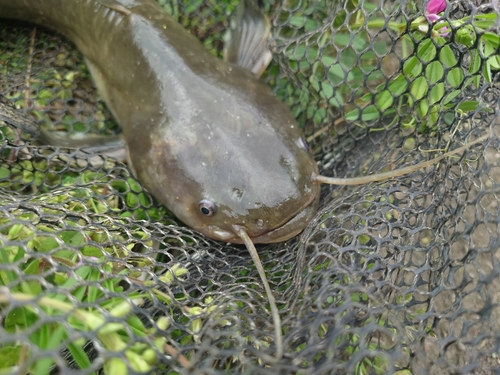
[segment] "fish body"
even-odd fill
[[[218,60],[207,51],[200,42],[181,27],[152,0],[0,0],[0,17],[15,18],[36,23],[56,30],[71,39],[83,53],[101,95],[122,128],[130,165],[145,188],[186,224],[214,239],[245,244],[254,261],[267,294],[275,328],[275,361],[283,356],[283,343],[279,311],[254,244],[283,241],[297,235],[316,214],[319,200],[320,183],[345,185],[381,181],[426,167],[488,139],[490,135],[485,135],[466,145],[426,162],[386,173],[353,179],[332,178],[319,175],[316,164],[306,144],[303,134],[291,113],[253,73],[263,71],[260,56],[255,59],[254,69],[249,69],[245,61],[254,60],[252,56],[243,58],[243,67]],[[249,22],[236,33],[242,41],[252,37],[247,31],[256,18],[250,12],[239,14]],[[227,49],[235,62],[246,50],[233,46]],[[248,44],[259,50],[261,42]],[[251,0],[242,0],[243,5]]]
[[[278,242],[292,237],[301,231],[316,213],[319,199],[319,186],[311,177],[318,173],[316,164],[305,142],[303,134],[288,108],[275,96],[272,90],[247,69],[218,59],[209,53],[201,43],[176,22],[154,0],[8,0],[0,0],[0,17],[24,20],[53,29],[71,39],[83,54],[100,93],[115,118],[122,128],[131,168],[146,189],[186,224],[212,238],[229,242],[242,243],[234,228],[244,227],[254,243]]]

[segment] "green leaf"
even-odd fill
[[[290,18],[290,24],[298,28],[302,28],[303,26],[308,32],[317,28],[317,22],[309,17],[303,16],[295,16]]]
[[[500,56],[496,55],[494,56],[493,56],[488,59],[488,63],[490,64],[492,69],[496,70],[500,70]]]
[[[469,68],[469,72],[470,74],[474,74],[478,72],[480,68],[481,64],[481,57],[478,50],[476,49],[475,49],[471,51],[471,57],[470,55],[471,62]]]
[[[436,105],[431,108],[431,109],[428,116],[428,124],[429,128],[431,128],[438,122],[440,111],[441,109],[439,105]]]
[[[346,113],[344,117],[346,121],[352,122],[357,121],[359,120],[360,112],[360,110],[359,109],[355,109],[351,111],[347,113]]]
[[[21,232],[25,227],[23,224],[15,224],[11,226],[8,232],[8,240],[11,241],[15,240]]]
[[[8,179],[10,176],[10,172],[7,168],[1,167],[0,168],[0,179]]]
[[[94,246],[86,245],[81,250],[82,255],[86,256],[91,257],[91,256],[99,258],[99,257],[103,256],[103,251],[99,248]]]
[[[329,99],[333,97],[334,93],[334,89],[331,84],[327,81],[323,81],[321,84],[321,89],[322,87],[321,93],[324,98],[328,100]]]
[[[344,47],[348,45],[351,39],[350,34],[345,33],[337,33],[334,38],[334,45],[340,47]]]
[[[483,75],[486,82],[491,83],[492,81],[492,77],[491,66],[489,62],[490,61],[486,61],[483,67]]]
[[[17,274],[12,270],[7,270],[3,271],[0,271],[0,285],[5,286],[6,286],[10,285],[13,281],[17,279]],[[0,252],[0,263],[10,264],[8,263],[10,263],[7,255],[5,249],[1,249]]]
[[[422,70],[422,65],[420,61],[417,56],[412,56],[406,60],[403,66],[403,73],[407,76],[411,78],[420,75],[420,74]]]
[[[335,97],[334,97],[329,100],[329,104],[337,108],[343,107],[345,104],[342,96],[338,93],[336,93]],[[324,120],[325,116],[322,115],[321,117],[321,121],[319,123]]]
[[[305,56],[306,46],[305,44],[301,44],[299,45],[293,45],[288,49],[285,52],[289,60],[302,60]]]
[[[423,99],[418,102],[418,108],[420,116],[420,118],[424,118],[428,113],[429,107],[429,103],[427,99]]]
[[[337,64],[331,65],[328,69],[328,71],[329,77],[332,83],[336,84],[340,84],[345,78],[346,73],[344,71],[339,63],[335,63]]]
[[[444,73],[444,69],[440,61],[432,61],[426,68],[426,76],[429,82],[428,83],[432,85],[433,84],[437,83],[443,77]]]
[[[35,342],[43,349],[54,349],[60,346],[62,341],[66,335],[65,327],[59,324],[55,325],[55,327],[51,324],[48,323],[43,325],[39,330],[33,333],[30,337],[31,341]],[[44,357],[35,362],[34,371],[35,374],[49,374],[52,366],[54,362],[52,358]]]
[[[457,65],[457,60],[450,46],[446,45],[441,48],[440,53],[440,60],[447,68],[451,68]]]
[[[400,75],[396,77],[393,81],[389,83],[389,89],[392,94],[394,97],[398,97],[404,93],[407,89],[408,82],[406,78],[402,75],[400,73]]]
[[[138,315],[132,315],[127,319],[127,323],[129,327],[133,330],[134,334],[140,337],[142,337],[146,336],[145,331],[146,333],[146,329],[143,323],[137,316]]]
[[[23,347],[22,345],[8,345],[4,344],[0,349],[0,370],[15,366],[18,363]]]
[[[59,237],[66,243],[72,246],[79,246],[84,244],[85,242],[85,238],[81,232],[77,231],[72,231],[66,230],[68,231],[63,231],[59,233]]]
[[[68,349],[73,357],[76,363],[79,367],[80,369],[84,369],[90,367],[91,363],[85,351],[81,346],[76,344],[73,342],[69,342],[68,345]],[[94,372],[91,374],[95,374]]]
[[[373,105],[369,105],[363,109],[361,119],[365,122],[372,121],[378,119],[380,116],[380,112],[377,108],[377,107]]]
[[[425,78],[426,77],[419,77],[413,81],[410,89],[410,93],[411,93],[415,100],[419,100],[423,98],[426,94],[428,89],[428,84]]]
[[[391,107],[394,101],[394,98],[390,91],[386,90],[385,90],[380,93],[376,95],[376,104],[378,108],[381,112],[383,112],[390,107]]]
[[[47,252],[55,249],[59,247],[57,240],[51,237],[38,237],[28,242],[28,247],[40,252]]]
[[[473,111],[477,109],[479,104],[478,101],[465,101],[461,103],[460,104],[457,108],[457,109],[462,111],[465,112]]]
[[[459,87],[462,83],[464,79],[464,74],[462,70],[462,69],[457,67],[450,70],[447,76],[447,82],[453,87]]]
[[[445,91],[445,87],[444,83],[441,82],[432,87],[429,94],[429,103],[432,105],[436,103],[440,102],[444,95]]]
[[[141,192],[142,190],[142,189],[139,183],[135,180],[131,178],[128,178],[127,181],[131,190],[135,192]]]
[[[476,15],[473,19],[473,25],[482,29],[487,29],[493,27],[496,23],[497,18],[497,14],[495,13],[484,13],[486,14],[482,14]]]
[[[65,100],[70,99],[72,97],[72,93],[71,90],[59,90],[61,91],[57,92],[56,97],[60,99]]]
[[[431,38],[422,41],[419,45],[417,51],[417,55],[420,59],[421,61],[425,62],[429,62],[433,60],[435,58],[436,54],[436,48]]]
[[[449,103],[455,99],[456,97],[460,95],[461,91],[462,90],[454,90],[447,95],[443,101],[443,105],[445,105]]]
[[[492,55],[496,52],[497,48],[496,46],[489,42],[484,42],[482,43],[483,47],[483,57],[486,58],[490,57]]]
[[[35,275],[39,273],[41,260],[40,259],[36,259],[31,262],[30,261],[24,271],[24,274],[29,275]]]
[[[500,44],[500,36],[494,33],[490,32],[485,32],[481,37],[481,41],[491,44],[493,49],[496,50]]]
[[[48,89],[43,89],[38,92],[38,97],[41,99],[52,99],[54,95],[52,91]]]

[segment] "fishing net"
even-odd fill
[[[441,8],[435,3],[357,1],[285,0],[261,3],[273,24],[272,61],[263,78],[291,109],[304,130],[322,174],[339,177],[360,176],[398,168],[432,158],[491,132],[490,139],[438,164],[403,177],[355,187],[323,186],[319,212],[302,233],[287,242],[257,246],[281,314],[285,353],[281,360],[274,360],[274,329],[264,288],[245,247],[213,241],[186,227],[150,196],[122,163],[101,153],[37,145],[29,133],[16,130],[14,123],[76,133],[116,134],[119,130],[96,92],[82,58],[73,45],[60,36],[39,27],[2,20],[0,26],[1,153],[0,176],[0,374],[139,373],[178,374],[500,374],[500,260],[499,207],[500,159],[498,134],[499,86],[496,71],[500,70],[497,2],[450,1]],[[222,50],[224,30],[238,1],[160,1],[160,5],[218,56]]]

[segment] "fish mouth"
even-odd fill
[[[300,233],[307,225],[314,216],[316,214],[317,208],[315,203],[316,199],[312,199],[314,200],[308,205],[303,208],[293,217],[289,221],[274,229],[255,237],[250,237],[255,244],[262,243],[269,243],[282,242],[294,237]]]
[[[319,200],[319,193],[315,196],[312,196],[297,212],[293,217],[276,228],[249,237],[254,244],[267,243],[282,242],[294,237],[304,229],[316,213]],[[211,237],[221,241],[226,241],[231,243],[242,244],[244,243],[240,237],[232,231],[228,231],[224,230],[219,227],[213,227],[209,229],[210,237]]]

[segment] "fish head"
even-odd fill
[[[196,211],[196,219],[190,216],[181,219],[212,239],[242,244],[240,237],[235,234],[235,227],[244,228],[253,243],[265,243],[285,241],[301,232],[316,213],[319,201],[320,186],[314,183],[311,178],[317,171],[316,164],[309,152],[302,133],[293,131],[285,137],[268,132],[264,132],[259,135],[246,134],[236,143],[237,147],[231,147],[231,142],[223,142],[227,148],[220,148],[212,163],[205,165],[205,173],[198,171],[199,175],[205,175],[190,205],[190,211]]]
[[[131,154],[134,167],[140,179],[148,190],[187,225],[211,238],[225,242],[242,243],[240,236],[235,233],[234,226],[244,227],[253,243],[281,242],[301,232],[317,211],[320,188],[311,177],[319,171],[305,140],[303,133],[287,107],[264,85],[265,89],[246,88],[244,98],[227,88],[214,96],[213,105],[205,107],[203,111],[193,111],[196,102],[186,103],[189,115],[175,117],[178,122],[155,128],[148,136],[149,147],[145,147],[137,133],[128,140],[129,148],[145,150],[135,159]],[[210,98],[197,98],[195,93],[190,100],[208,102]],[[134,141],[142,144],[134,148]]]
[[[189,162],[181,168],[183,175],[180,189],[175,192],[176,202],[167,204],[181,220],[191,227],[214,239],[228,242],[241,243],[240,237],[235,234],[234,226],[244,227],[251,240],[255,243],[264,243],[284,241],[298,234],[312,218],[316,212],[319,200],[319,185],[312,182],[311,177],[317,172],[316,165],[307,148],[302,134],[294,131],[292,136],[283,137],[272,132],[264,132],[260,134],[244,134],[236,143],[227,138],[232,136],[225,131],[219,134],[215,131],[198,145],[194,154],[180,158]],[[220,146],[212,148],[211,141]]]

